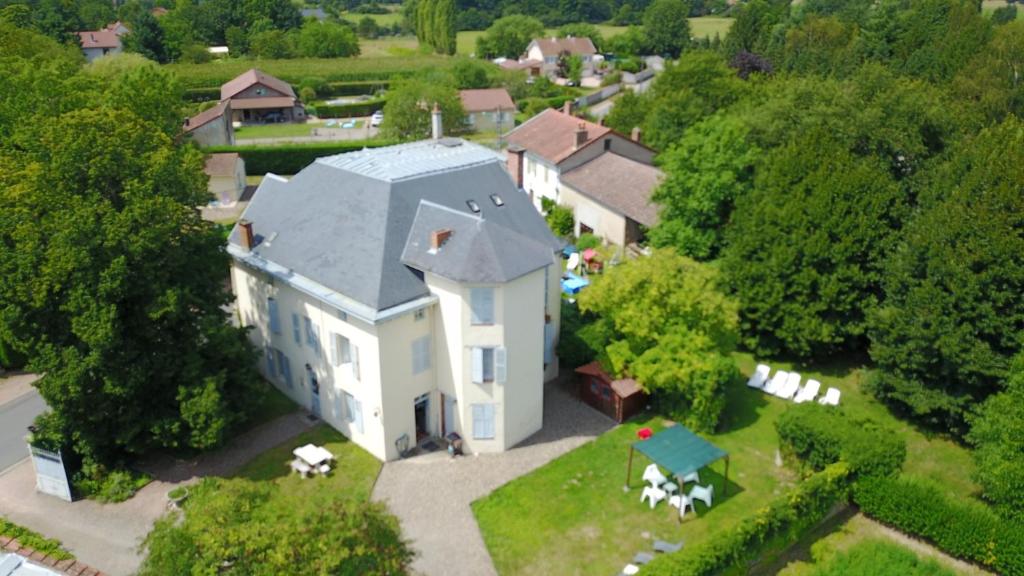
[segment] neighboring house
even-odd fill
[[[238,153],[214,153],[207,157],[204,170],[209,178],[208,189],[215,199],[222,205],[228,206],[232,205],[240,199],[246,188],[246,174],[244,161]]]
[[[129,31],[121,22],[117,21],[100,30],[77,32],[80,40],[80,45],[85,58],[89,62],[108,54],[120,54],[123,50],[121,37]]]
[[[517,184],[526,192],[540,211],[542,197],[561,203],[562,175],[591,161],[603,154],[610,152],[639,163],[649,165],[653,164],[654,151],[639,142],[613,131],[609,128],[573,116],[570,112],[571,104],[567,102],[563,110],[548,109],[528,120],[508,135],[510,166],[514,166],[513,174]]]
[[[254,68],[247,71],[223,85],[221,89],[221,101],[230,100],[233,121],[246,123],[285,122],[302,122],[306,120],[305,110],[289,84]]]
[[[564,53],[580,56],[582,63],[583,75],[588,76],[593,73],[595,58],[597,51],[591,39],[586,37],[581,38],[575,37],[555,38],[547,38],[533,39],[527,47],[524,55],[520,60],[531,60],[541,62],[541,73],[551,77],[557,76],[558,68],[558,59]]]
[[[466,115],[466,123],[476,131],[501,132],[508,131],[514,127],[514,117],[517,110],[511,97],[503,87],[494,89],[478,89],[460,90],[460,96]]]
[[[541,60],[524,59],[518,60],[508,59],[503,57],[491,61],[507,70],[523,70],[527,71],[529,76],[534,77],[540,76],[543,63]]]
[[[575,224],[574,234],[578,236],[585,233],[592,233],[613,244],[624,247],[643,241],[647,230],[658,222],[658,206],[651,201],[652,193],[664,177],[662,171],[655,167],[611,152],[607,152],[561,175],[562,186],[559,203],[573,209]]]
[[[281,390],[380,459],[392,460],[427,438],[459,434],[468,453],[505,451],[542,428],[544,382],[558,375],[558,362],[554,352],[559,326],[560,242],[553,237],[541,217],[513,184],[498,155],[482,146],[446,137],[319,158],[289,180],[267,174],[229,238],[228,251],[233,258],[231,277],[242,324],[253,327],[249,336],[264,353],[259,370]]]
[[[215,106],[185,120],[183,127],[183,132],[201,147],[231,145],[235,143],[231,106],[230,101],[221,101]]]

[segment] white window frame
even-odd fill
[[[298,313],[292,313],[292,322],[293,336],[295,343],[301,347],[302,343],[300,321]]]
[[[280,334],[281,330],[279,314],[279,308],[277,300],[272,297],[268,297],[267,301],[268,305],[268,310],[269,328],[272,334]]]
[[[364,431],[364,426],[362,412],[362,405],[360,400],[348,392],[343,392],[345,403],[345,415],[346,421],[353,425],[358,432],[362,434]]]
[[[495,404],[471,404],[472,420],[472,437],[476,440],[491,440],[496,437],[495,424],[496,415]]]
[[[507,379],[507,349],[503,347],[472,347],[471,352],[471,371],[472,383],[483,384],[495,382],[504,383]],[[490,369],[490,378],[487,377],[488,365]]]

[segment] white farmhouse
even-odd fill
[[[468,452],[493,452],[507,450],[542,428],[543,384],[559,372],[554,350],[559,321],[559,244],[528,200],[513,184],[503,164],[491,150],[454,138],[437,139],[320,158],[288,180],[270,174],[265,178],[230,237],[228,249],[233,258],[231,277],[242,323],[251,327],[250,338],[264,353],[260,371],[288,395],[383,461],[398,458],[403,450],[429,438],[459,434]]]

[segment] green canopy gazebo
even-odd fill
[[[684,476],[701,469],[720,459],[725,459],[725,483],[723,487],[723,496],[727,495],[728,485],[729,454],[716,446],[698,436],[684,426],[677,424],[652,435],[650,438],[633,443],[630,447],[630,452],[626,486],[630,484],[634,450],[638,450],[658,465],[667,469],[681,481]]]

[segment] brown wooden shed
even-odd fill
[[[647,402],[647,396],[636,381],[632,379],[615,379],[603,370],[599,362],[595,361],[575,369],[577,380],[577,394],[579,398],[617,421],[621,423],[644,409]]]

